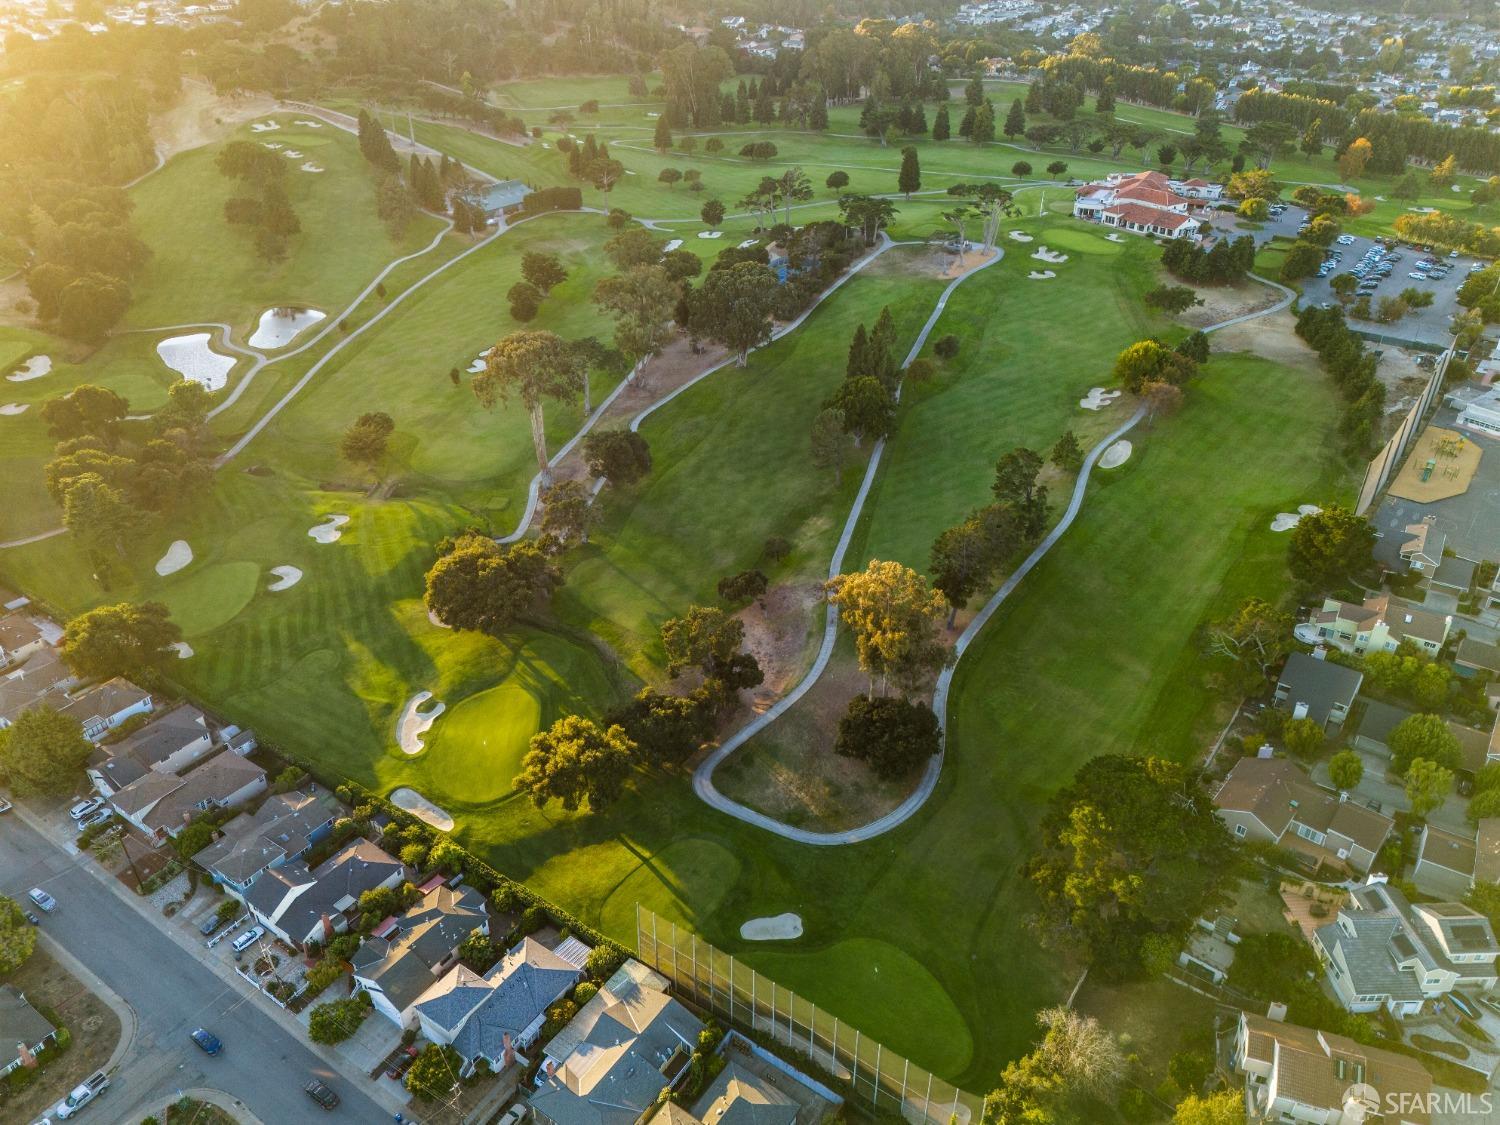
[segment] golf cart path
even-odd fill
[[[823,641],[813,665],[794,690],[725,740],[693,771],[693,790],[703,801],[720,812],[794,842],[815,846],[856,845],[902,825],[928,801],[940,777],[945,754],[945,745],[929,761],[915,790],[893,809],[867,824],[837,832],[819,832],[793,827],[726,797],[713,786],[712,774],[725,759],[787,711],[815,684],[831,660],[838,628],[838,607],[828,604]],[[946,737],[947,699],[958,661],[993,615],[1073,523],[1082,505],[1092,470],[1105,450],[1139,423],[1146,413],[1144,406],[1092,448],[1079,472],[1068,506],[1061,519],[989,599],[955,642],[953,661],[940,672],[934,691],[933,710]],[[884,445],[883,438],[876,446],[829,567],[829,578],[837,575],[875,477]],[[1281,299],[1267,308],[1226,320],[1202,329],[1206,334],[1278,312],[1288,307],[1297,295],[1287,287],[1252,274],[1251,278],[1282,293]],[[937,322],[951,293],[964,280],[1001,258],[1003,251],[993,259],[950,283],[907,357],[906,365],[916,357]]]

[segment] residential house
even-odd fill
[[[1323,1125],[1358,1125],[1378,1119],[1392,1125],[1430,1125],[1427,1111],[1433,1078],[1419,1062],[1407,1056],[1358,1043],[1347,1037],[1290,1024],[1242,1011],[1231,1056],[1232,1069],[1246,1078],[1247,1121],[1319,1122]],[[1365,1089],[1373,1090],[1386,1104],[1370,1104]]]
[[[22,712],[36,706],[50,706],[57,708],[67,704],[66,692],[76,685],[77,681],[55,649],[48,647],[26,659],[23,663],[0,673],[0,731],[10,726]]]
[[[1500,885],[1500,818],[1486,818],[1478,821],[1475,844],[1476,854],[1474,873],[1475,884]]]
[[[349,920],[357,911],[358,898],[367,890],[399,887],[406,875],[402,863],[366,840],[359,839],[344,847],[312,871],[299,859],[264,871],[243,897],[254,918],[278,939],[299,948],[311,940],[322,941],[348,928]]]
[[[1289,656],[1276,684],[1274,699],[1277,706],[1291,713],[1293,718],[1310,718],[1325,727],[1343,724],[1362,683],[1364,673],[1327,660],[1321,656],[1296,652]]]
[[[1218,202],[1224,198],[1225,185],[1207,181],[1200,178],[1192,178],[1185,180],[1169,180],[1168,187],[1173,191],[1186,198],[1207,203]]]
[[[1442,563],[1446,534],[1435,529],[1432,517],[1428,517],[1421,521],[1404,527],[1402,540],[1397,554],[1408,570],[1432,574]]]
[[[1272,842],[1306,855],[1310,860],[1359,873],[1367,872],[1393,829],[1393,819],[1341,797],[1336,793],[1319,787],[1293,763],[1285,759],[1243,758],[1237,762],[1213,798],[1219,815],[1237,839]]]
[[[1356,729],[1350,741],[1357,748],[1386,754],[1390,753],[1389,738],[1392,731],[1402,722],[1415,713],[1374,699],[1362,698],[1363,710]]]
[[[357,950],[352,960],[354,983],[368,993],[375,1009],[402,1028],[417,1027],[415,1004],[456,963],[458,947],[475,931],[490,932],[484,897],[470,887],[450,888],[440,875],[422,887],[423,898],[399,917],[386,919]]]
[[[1445,725],[1459,745],[1460,756],[1457,772],[1472,781],[1476,778],[1479,772],[1489,760],[1489,745],[1494,731],[1483,731],[1462,725],[1451,719],[1445,719]]]
[[[28,1057],[32,1059],[45,1047],[57,1041],[57,1028],[30,1004],[23,993],[10,984],[0,985],[0,1078],[27,1064]]]
[[[100,746],[91,756],[86,771],[98,792],[107,798],[141,780],[149,773],[175,775],[208,756],[215,748],[213,730],[203,712],[194,706],[184,704],[160,715],[118,741]]]
[[[152,769],[108,798],[115,811],[154,844],[175,836],[201,812],[242,805],[266,790],[266,773],[261,767],[233,753],[221,752],[180,775]]]
[[[1440,897],[1461,898],[1474,884],[1477,849],[1476,838],[1457,834],[1426,823],[1422,829],[1412,879],[1417,888],[1425,893]]]
[[[476,974],[460,963],[416,1000],[412,1008],[423,1034],[433,1042],[451,1045],[463,1059],[462,1074],[470,1074],[481,1057],[497,1072],[519,1059],[536,1041],[545,1023],[547,1007],[562,997],[584,976],[578,966],[528,936],[505,954],[487,974]]]
[[[269,797],[253,814],[240,814],[222,826],[221,838],[195,855],[194,860],[231,894],[241,898],[264,872],[303,856],[311,846],[329,835],[343,807],[325,790],[313,784],[306,792],[294,791]]]
[[[1394,652],[1402,641],[1409,641],[1428,656],[1435,657],[1446,641],[1452,626],[1452,616],[1437,614],[1393,598],[1387,593],[1366,599],[1361,606],[1328,598],[1312,620],[1320,639],[1344,652],[1362,655],[1371,652]]]
[[[545,1125],[631,1125],[657,1103],[661,1091],[679,1083],[704,1024],[668,993],[667,979],[633,960],[626,963],[546,1047],[544,1064],[538,1073],[530,1105],[537,1120]]]
[[[731,1059],[708,1086],[693,1107],[691,1118],[702,1125],[795,1125],[800,1105],[763,1075]]]
[[[1170,178],[1159,172],[1147,171],[1131,175],[1112,173],[1103,180],[1076,188],[1073,213],[1075,217],[1132,232],[1170,238],[1191,238],[1197,235],[1198,220],[1188,214],[1194,201],[1172,189]]]
[[[95,742],[134,715],[147,713],[153,710],[154,704],[150,693],[121,678],[115,678],[100,684],[86,688],[70,695],[67,702],[56,709],[75,718],[80,722],[85,737]]]
[[[1410,903],[1398,889],[1379,881],[1354,890],[1333,921],[1316,929],[1312,941],[1338,998],[1350,1012],[1373,1012],[1383,1007],[1399,1018],[1419,1012],[1427,1000],[1442,996],[1461,985],[1470,989],[1492,990],[1496,982],[1496,962],[1500,946],[1485,916],[1457,902]]]
[[[25,613],[16,612],[0,616],[0,667],[19,662],[50,647],[43,624]]]
[[[1474,586],[1477,564],[1473,561],[1452,555],[1445,555],[1429,579],[1429,586],[1435,590],[1441,590],[1465,598]]]
[[[1459,643],[1455,652],[1454,662],[1455,670],[1460,676],[1471,676],[1480,675],[1492,678],[1500,674],[1500,646],[1483,642],[1471,637],[1466,636]]]

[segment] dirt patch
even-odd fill
[[[275,99],[261,95],[230,97],[218,95],[205,83],[189,80],[183,83],[182,99],[170,109],[152,118],[151,125],[159,156],[165,161],[178,153],[219,141],[240,125],[277,110],[279,105]]]
[[[1386,411],[1388,415],[1404,414],[1416,401],[1431,375],[1430,369],[1425,370],[1418,366],[1418,357],[1422,354],[1393,347],[1386,347],[1380,350],[1376,376],[1386,386],[1387,394]]]
[[[9,1086],[0,1086],[0,1118],[15,1121],[35,1120],[70,1089],[107,1062],[122,1034],[119,1019],[108,1006],[39,945],[27,962],[5,981],[20,990],[34,1007],[69,1030],[72,1042],[70,1049],[45,1066],[27,1088],[17,1093],[8,1093]]]
[[[1295,334],[1295,317],[1288,311],[1283,311],[1213,333],[1210,339],[1212,349],[1217,352],[1239,351],[1252,353],[1275,362],[1312,369],[1316,364],[1316,354]]]
[[[821,630],[810,631],[809,624],[814,616],[821,625],[824,616],[817,610],[823,595],[821,583],[783,584],[770,588],[763,597],[738,614],[745,627],[745,647],[756,659],[766,679],[753,693],[750,706],[757,713],[763,712],[791,689],[810,664],[815,641],[821,637]]]
[[[1195,328],[1201,328],[1271,307],[1283,296],[1277,291],[1256,283],[1248,283],[1238,286],[1231,286],[1194,288],[1194,293],[1204,304],[1194,306],[1179,315],[1180,322]]]

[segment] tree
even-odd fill
[[[520,619],[526,618],[547,601],[563,581],[562,573],[534,540],[502,545],[482,534],[469,532],[438,544],[439,557],[427,573],[424,600],[427,610],[452,628],[502,636]]]
[[[1256,222],[1262,222],[1267,219],[1269,211],[1269,205],[1265,199],[1254,197],[1243,199],[1238,208],[1238,214],[1247,221]]]
[[[737,355],[736,365],[744,368],[749,351],[769,339],[772,329],[771,316],[776,300],[778,285],[777,277],[766,266],[756,262],[740,262],[726,269],[713,269],[695,293],[701,303],[699,310],[705,324],[709,325],[708,338],[722,344]]]
[[[672,134],[667,116],[664,114],[657,119],[653,136],[653,146],[659,154],[664,154],[672,148]]]
[[[601,279],[596,285],[593,297],[595,304],[613,315],[615,322],[613,342],[619,353],[633,364],[661,352],[675,331],[671,326],[671,318],[682,293],[681,289],[662,266],[651,264],[638,264],[625,269],[623,273]],[[590,409],[585,382],[585,412]]]
[[[128,285],[122,279],[98,272],[89,272],[72,280],[63,287],[58,298],[57,330],[61,335],[90,344],[101,343],[128,309],[132,298]]]
[[[597,519],[597,513],[591,504],[588,490],[581,480],[568,480],[551,485],[542,496],[544,507],[540,530],[543,537],[552,536],[560,543],[567,544],[575,540],[586,543],[590,528]]]
[[[65,628],[60,647],[61,654],[72,671],[80,677],[104,680],[161,668],[170,645],[182,639],[181,630],[171,619],[167,605],[155,601],[136,604],[122,603],[97,607],[73,618]]]
[[[670,189],[683,179],[683,174],[680,169],[668,167],[661,170],[658,175],[658,181],[667,185]]]
[[[1212,673],[1220,680],[1227,693],[1237,698],[1253,693],[1265,685],[1272,669],[1290,652],[1294,622],[1291,614],[1281,611],[1265,600],[1251,597],[1245,600],[1232,617],[1208,625],[1204,633],[1203,649]]]
[[[384,458],[390,437],[394,430],[394,423],[390,416],[383,412],[368,412],[360,416],[345,432],[340,441],[339,452],[344,459],[355,465],[362,465],[377,476],[377,468]]]
[[[659,262],[661,257],[661,243],[645,228],[637,226],[620,231],[604,243],[603,251],[616,268],[623,271],[639,265],[653,265]]]
[[[591,811],[602,811],[622,794],[635,760],[636,747],[618,724],[603,729],[588,719],[574,714],[556,720],[549,729],[533,736],[514,784],[516,790],[528,794],[538,809],[554,798],[568,811],[576,811],[585,800]]]
[[[1461,762],[1461,748],[1456,737],[1438,714],[1412,714],[1395,726],[1387,737],[1387,744],[1391,750],[1392,771],[1398,775],[1406,776],[1412,763],[1419,758],[1448,769],[1456,768]]]
[[[893,781],[909,776],[941,749],[941,736],[937,717],[925,703],[895,698],[858,695],[851,700],[845,715],[840,719],[835,744],[835,753],[865,762],[879,778]]]
[[[1244,1094],[1236,1089],[1227,1089],[1204,1095],[1190,1093],[1177,1105],[1171,1125],[1242,1125],[1245,1120]]]
[[[1354,295],[1359,283],[1359,278],[1352,273],[1341,273],[1334,276],[1330,282],[1330,287],[1341,301],[1346,301]]]
[[[545,294],[566,279],[567,273],[556,254],[533,251],[525,251],[522,256],[522,275],[524,279]]]
[[[931,136],[934,141],[945,141],[951,138],[951,125],[949,111],[946,103],[939,106],[932,128]]]
[[[10,727],[0,731],[0,771],[4,774],[13,793],[20,797],[43,796],[64,796],[75,791],[82,778],[82,769],[95,747],[84,737],[79,720],[45,706],[24,710]]]
[[[1049,455],[1049,460],[1064,471],[1075,472],[1080,469],[1084,458],[1084,452],[1074,432],[1067,429],[1054,445]]]
[[[1326,741],[1325,731],[1321,723],[1311,718],[1292,718],[1285,723],[1282,733],[1283,740],[1289,751],[1301,758],[1310,759],[1322,751]]]
[[[1447,191],[1455,181],[1457,174],[1457,163],[1454,155],[1450,154],[1435,165],[1429,174],[1429,182],[1436,191]]]
[[[929,568],[933,586],[949,604],[948,627],[952,628],[957,613],[984,584],[997,566],[1003,554],[1008,554],[1015,544],[1001,542],[982,513],[975,513],[961,523],[942,532],[932,544]]]
[[[712,229],[716,229],[724,220],[726,212],[725,205],[717,198],[706,201],[700,211],[700,216],[703,222]]]
[[[1287,252],[1282,262],[1279,273],[1280,279],[1284,282],[1291,283],[1310,276],[1316,273],[1325,256],[1323,248],[1312,242],[1299,238]]]
[[[37,943],[37,929],[28,922],[21,906],[14,899],[0,895],[0,977],[7,977],[19,969],[31,955]]]
[[[1041,1043],[1029,1054],[1006,1065],[998,1087],[985,1098],[983,1120],[991,1125],[1043,1125],[1055,1122],[1093,1120],[1093,1103],[1111,1103],[1126,1072],[1126,1058],[1111,1034],[1091,1017],[1084,1017],[1067,1008],[1055,1007],[1038,1013],[1038,1023],[1047,1030]]]
[[[498,957],[498,951],[494,942],[486,932],[476,928],[459,945],[457,951],[461,962],[474,973],[482,974],[487,973],[493,966]]]
[[[716,586],[716,590],[721,599],[730,604],[740,604],[747,603],[761,597],[768,589],[768,581],[764,573],[754,568],[720,579]]]
[[[49,400],[41,407],[40,416],[50,436],[59,441],[86,436],[97,437],[106,448],[112,448],[116,443],[119,425],[129,412],[129,405],[126,399],[109,389],[90,384],[81,384],[66,396]]]
[[[1373,154],[1373,149],[1370,141],[1362,136],[1352,141],[1338,157],[1337,162],[1341,178],[1346,182],[1352,181],[1362,175]]]
[[[1046,522],[1048,492],[1046,486],[1036,483],[1043,465],[1041,455],[1025,447],[1018,447],[998,458],[992,492],[997,500],[1012,507],[1018,518],[1021,536],[1028,541],[1040,534]]]
[[[464,1060],[452,1046],[429,1043],[414,1061],[406,1074],[404,1081],[406,1089],[423,1101],[443,1099],[459,1084],[458,1076]]]
[[[1454,774],[1452,770],[1427,759],[1418,757],[1412,760],[1405,773],[1405,793],[1409,802],[1412,815],[1420,820],[1441,806],[1452,789]]]
[[[597,477],[604,477],[615,487],[624,487],[636,483],[650,470],[652,463],[648,443],[639,433],[629,430],[593,430],[584,438],[583,453],[590,472]]]
[[[1024,178],[1030,176],[1033,170],[1032,166],[1029,162],[1023,161],[1017,161],[1012,165],[1011,170],[1012,174],[1019,178]]]
[[[870,680],[872,696],[878,676],[883,696],[887,683],[893,681],[905,696],[917,693],[946,662],[950,653],[939,636],[944,600],[919,574],[899,563],[872,560],[864,571],[836,576],[825,583],[829,601],[839,607],[842,621],[853,633],[860,665]]]
[[[843,464],[849,443],[845,417],[842,410],[835,407],[824,407],[814,419],[810,439],[812,462],[819,469],[833,469],[837,480],[841,481]]]
[[[1422,190],[1422,182],[1415,170],[1409,169],[1400,176],[1390,189],[1390,194],[1393,198],[1409,202],[1413,202],[1420,198]]]
[[[1303,516],[1292,531],[1288,552],[1288,564],[1293,577],[1310,588],[1329,589],[1338,586],[1354,574],[1369,566],[1376,535],[1368,522],[1340,505],[1334,504],[1320,512]]]
[[[1018,98],[1013,100],[1008,110],[1003,129],[1004,135],[1012,140],[1025,134],[1026,128],[1025,112],[1021,100]]]
[[[987,100],[975,109],[973,122],[969,136],[970,141],[977,144],[985,144],[993,142],[995,138],[995,124],[993,108]]]
[[[842,417],[845,431],[860,441],[867,437],[878,440],[887,436],[894,424],[895,404],[888,386],[878,377],[866,375],[853,378],[846,378],[824,404],[824,409],[837,411]]]
[[[880,232],[896,213],[896,208],[890,200],[866,196],[853,195],[841,197],[838,204],[844,224],[860,231],[867,246],[875,242]]]
[[[847,172],[841,170],[837,170],[829,174],[825,181],[825,186],[834,191],[842,198],[843,190],[850,183],[850,178]]]
[[[631,702],[610,712],[606,719],[607,724],[619,724],[636,745],[639,756],[645,761],[660,766],[679,765],[691,758],[713,734],[714,718],[713,709],[702,689],[689,696],[663,694],[649,687],[642,689]]]
[[[1054,177],[1059,177],[1067,172],[1068,166],[1066,162],[1058,160],[1049,163],[1046,169],[1049,174]]]
[[[669,619],[661,626],[661,637],[669,675],[676,679],[694,667],[710,679],[720,679],[733,672],[744,637],[744,623],[716,607],[692,606],[683,616]]]
[[[1356,751],[1346,749],[1337,753],[1330,759],[1329,766],[1330,778],[1336,788],[1343,792],[1355,789],[1363,778],[1364,768],[1363,760]]]
[[[1079,769],[1072,782],[1053,796],[1041,825],[1041,844],[1024,869],[1039,896],[1039,930],[1050,945],[1077,950],[1110,980],[1139,971],[1161,941],[1180,943],[1232,874],[1232,841],[1192,770],[1158,758],[1106,754],[1092,759]]]
[[[330,1045],[342,1042],[353,1036],[371,1009],[363,999],[352,996],[317,1005],[309,1013],[309,1038],[316,1043]]]
[[[912,146],[906,146],[902,151],[902,160],[898,176],[898,190],[902,191],[907,198],[921,187],[921,181],[919,159],[917,149]]]
[[[548,397],[560,400],[570,399],[582,388],[584,373],[580,357],[552,332],[523,330],[502,338],[486,357],[484,369],[470,381],[478,402],[486,409],[507,401],[512,394],[518,395],[530,415],[531,433],[539,468],[544,478],[549,474],[542,401]]]

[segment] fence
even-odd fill
[[[637,904],[637,952],[641,961],[670,979],[681,994],[732,1025],[751,1028],[800,1053],[847,1086],[848,1097],[878,1112],[898,1113],[913,1123],[976,1125],[982,1117],[982,1100],[921,1068],[703,940]]]
[[[1437,360],[1432,375],[1415,403],[1405,416],[1394,434],[1370,462],[1366,471],[1355,510],[1360,516],[1368,512],[1394,472],[1399,468],[1411,441],[1420,427],[1422,420],[1441,388],[1448,365],[1455,353],[1452,345]]]

